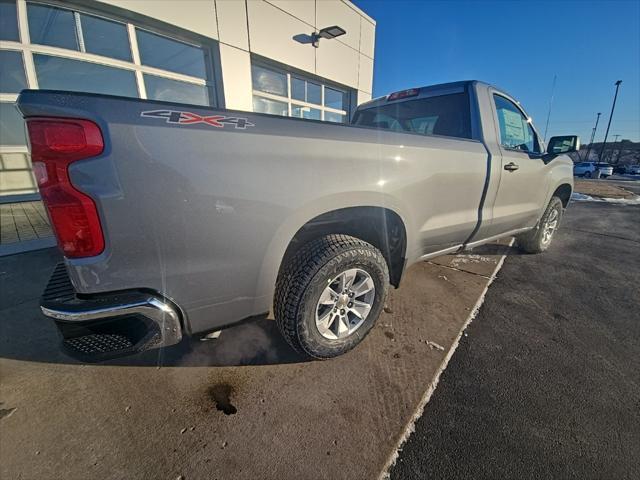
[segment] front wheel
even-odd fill
[[[563,205],[561,199],[554,196],[550,201],[537,226],[532,230],[516,237],[517,244],[520,249],[527,253],[540,253],[546,250],[550,246],[552,239],[560,224],[563,212]]]
[[[584,173],[584,178],[590,178],[592,177],[592,173],[589,171],[588,171]]]
[[[364,241],[345,235],[328,235],[310,242],[298,252],[284,265],[277,282],[274,303],[274,310],[278,326],[285,339],[297,351],[313,358],[324,359],[340,355],[350,350],[363,340],[374,325],[382,310],[388,289],[389,277],[387,263],[379,250]]]

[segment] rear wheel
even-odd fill
[[[590,171],[588,171],[584,173],[584,178],[591,178],[592,175]]]
[[[532,230],[516,237],[517,244],[520,249],[528,253],[540,253],[546,250],[550,245],[553,237],[559,227],[563,212],[563,205],[561,199],[554,196],[550,201],[537,226]]]
[[[343,235],[328,235],[312,241],[293,256],[282,269],[277,282],[274,307],[278,327],[289,344],[299,352],[315,358],[322,359],[338,356],[353,348],[362,341],[374,325],[381,312],[388,289],[389,277],[387,264],[380,251],[371,245],[354,237]]]

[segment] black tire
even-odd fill
[[[363,340],[374,325],[382,310],[388,289],[389,281],[388,266],[381,252],[370,244],[351,236],[336,234],[318,238],[301,248],[282,268],[277,281],[274,302],[274,312],[279,330],[290,345],[298,352],[317,359],[326,359],[340,355],[350,350]],[[337,339],[329,339],[321,335],[316,324],[316,310],[320,296],[330,281],[343,272],[352,268],[359,268],[368,273],[373,281],[375,288],[371,309],[360,327],[346,337]]]
[[[583,176],[585,177],[583,178],[590,178],[592,177],[592,173],[590,171],[586,171],[588,172],[585,172]]]
[[[516,236],[516,242],[518,247],[523,251],[527,253],[541,253],[548,249],[553,239],[553,235],[557,232],[561,222],[563,213],[563,204],[560,198],[553,196],[550,201],[540,220],[534,229],[521,235]],[[546,242],[544,239],[545,226],[551,217],[553,211],[557,211],[557,223],[550,238]]]

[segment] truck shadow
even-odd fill
[[[264,319],[253,319],[223,331],[218,339],[204,341],[186,336],[179,344],[166,348],[151,350],[135,355],[98,363],[95,365],[155,367],[159,366],[170,367],[237,366],[284,364],[309,361],[308,359],[296,353],[284,340],[279,333],[275,321]],[[61,338],[53,324],[45,317],[37,313],[37,305],[28,302],[31,307],[28,315],[7,315],[2,320],[2,337],[0,341],[0,358],[32,362],[77,365],[83,363],[66,355],[61,348]]]
[[[245,321],[233,327],[223,330],[219,338],[205,341],[195,338],[185,338],[177,345],[162,349],[152,350],[132,357],[109,361],[108,365],[145,366],[177,366],[186,367],[209,366],[248,366],[296,363],[310,361],[307,357],[300,355],[291,348],[280,334],[275,321],[263,318],[258,318]]]
[[[48,249],[0,258],[0,359],[8,359],[44,363],[78,365],[82,363],[64,354],[61,348],[61,338],[53,322],[40,313],[39,298],[54,267],[62,259],[56,249]],[[282,364],[309,361],[299,355],[290,347],[279,333],[275,321],[260,317],[245,321],[223,331],[219,339],[204,341],[194,338],[186,337],[178,344],[168,348],[152,350],[136,355],[106,362],[96,365],[137,366],[178,366],[182,367],[201,366],[232,366]]]
[[[507,244],[490,243],[476,247],[470,250],[465,251],[461,253],[462,255],[466,254],[485,255],[496,255],[500,256],[505,255],[509,256],[516,255],[523,255],[524,253],[519,249],[515,246],[510,246]]]

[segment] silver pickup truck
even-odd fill
[[[579,141],[576,136],[552,137],[546,148],[519,102],[501,90],[476,80],[400,91],[359,106],[350,126],[153,101],[90,94],[23,90],[17,103],[27,122],[34,171],[65,261],[54,270],[40,307],[59,326],[67,352],[86,361],[98,361],[177,343],[187,334],[203,336],[243,320],[272,313],[285,339],[298,351],[315,358],[335,357],[358,345],[371,329],[383,308],[389,284],[397,287],[407,267],[418,261],[472,247],[506,236],[516,236],[518,245],[526,252],[543,252],[549,245],[572,193],[572,162],[564,153],[577,150]]]

